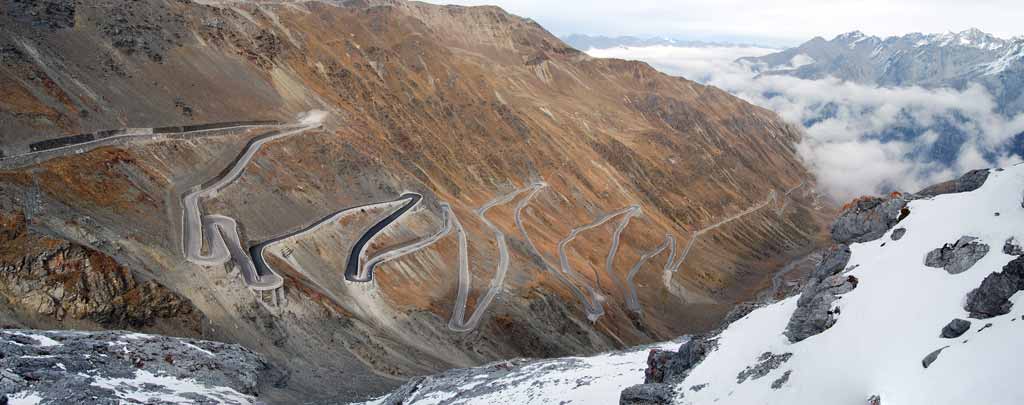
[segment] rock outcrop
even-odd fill
[[[966,271],[985,256],[989,250],[989,246],[983,243],[977,242],[977,238],[969,236],[963,236],[953,244],[948,243],[941,247],[931,251],[925,256],[924,264],[929,267],[942,268],[950,274],[958,274]]]
[[[635,385],[627,388],[621,392],[619,401],[620,405],[668,405],[673,403],[674,393],[672,385],[661,383],[654,383],[650,384],[645,384]]]
[[[937,360],[942,351],[949,347],[947,346],[935,350],[931,352],[922,359],[921,363],[923,368],[927,368],[933,363]]]
[[[1003,247],[1003,253],[1014,256],[1020,256],[1024,255],[1024,248],[1015,238],[1011,238],[1006,240]]]
[[[836,321],[837,312],[832,310],[832,303],[838,299],[840,295],[854,289],[858,282],[856,278],[841,274],[850,260],[851,252],[847,245],[838,245],[831,249],[809,277],[806,284],[801,292],[796,309],[791,317],[784,333],[791,342],[798,342],[812,336],[820,333],[832,326]]]
[[[887,232],[893,226],[909,214],[909,210],[905,208],[908,198],[901,195],[894,195],[886,198],[874,197],[862,197],[855,200],[846,206],[839,216],[833,223],[831,229],[831,235],[834,242],[841,244],[859,243],[877,239]]]
[[[651,350],[645,372],[645,384],[654,383],[675,383],[683,380],[691,369],[702,361],[709,352],[713,351],[718,343],[713,336],[703,335],[693,336],[676,351]]]
[[[1018,257],[1004,266],[1001,272],[994,272],[985,277],[980,286],[968,293],[965,308],[972,318],[984,319],[1008,313],[1013,304],[1008,299],[1019,291],[1024,290],[1024,257]]]
[[[792,357],[792,353],[775,354],[770,352],[766,352],[757,358],[757,363],[746,368],[737,375],[737,383],[741,384],[748,380],[756,380],[765,376],[772,371],[778,368]],[[785,378],[788,380],[788,376]]]
[[[970,329],[971,323],[972,322],[958,318],[950,321],[947,325],[943,327],[939,337],[950,339],[956,338],[961,336]]]
[[[979,169],[967,172],[959,178],[930,186],[914,194],[921,197],[933,197],[938,195],[973,191],[981,187],[989,177],[990,169]]]
[[[5,298],[7,307],[28,313],[34,313],[61,321],[68,319],[92,321],[109,328],[144,327],[162,319],[174,320],[181,326],[197,330],[201,317],[189,300],[151,280],[139,282],[134,273],[103,253],[63,240],[55,239],[30,232],[22,215],[0,217],[0,297]]]
[[[85,405],[119,403],[130,399],[136,403],[250,404],[261,391],[261,380],[273,373],[271,367],[257,354],[240,346],[216,342],[114,331],[99,332],[18,330],[1,330],[0,338],[0,393],[8,400],[35,398],[43,403],[72,403]]]

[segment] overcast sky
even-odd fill
[[[1016,0],[772,0],[759,2],[746,0],[515,0],[428,0],[432,3],[474,5],[488,4],[497,5],[515,14],[536,20],[556,35],[562,36],[573,33],[610,35],[663,36],[692,40],[709,40],[758,43],[769,45],[794,45],[816,36],[830,37],[857,29],[871,35],[885,36],[916,32],[935,32],[958,31],[974,27],[1004,38],[1024,35],[1024,1]]]

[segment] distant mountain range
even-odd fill
[[[566,43],[579,50],[598,49],[603,49],[621,47],[669,46],[686,47],[751,47],[774,48],[767,46],[754,44],[711,41],[703,41],[685,40],[662,37],[610,36],[594,36],[582,34],[572,34],[561,38]]]
[[[1002,39],[976,29],[970,29],[958,33],[932,34],[915,33],[885,38],[866,35],[858,31],[842,34],[830,40],[817,37],[797,47],[760,57],[740,58],[741,62],[747,63],[756,71],[764,75],[781,74],[807,79],[820,79],[830,76],[858,83],[890,87],[911,86],[915,85],[928,88],[947,87],[962,89],[973,83],[980,83],[991,93],[999,107],[1000,114],[1011,115],[1024,111],[1024,98],[1021,91],[1024,86],[1024,37]]]

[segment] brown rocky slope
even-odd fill
[[[604,298],[605,315],[591,323],[570,288],[544,271],[515,228],[512,203],[495,206],[486,217],[509,237],[510,268],[498,295],[477,329],[462,334],[447,329],[458,287],[457,240],[452,234],[430,247],[381,266],[372,283],[349,283],[342,277],[345,259],[357,232],[385,215],[370,211],[308,235],[283,255],[268,258],[285,278],[283,299],[275,305],[265,295],[248,293],[236,273],[187,263],[181,251],[181,194],[221,172],[250,139],[269,130],[261,127],[209,132],[208,136],[125,142],[31,164],[0,166],[0,207],[6,218],[21,218],[26,233],[39,242],[82,247],[77,257],[107,255],[142,281],[131,285],[174,298],[154,299],[146,323],[159,324],[163,304],[185,301],[202,324],[185,332],[244,345],[267,356],[275,366],[291,374],[266,390],[269,399],[353,397],[384,391],[409,376],[501,358],[591,353],[709,329],[733,304],[749,298],[769,282],[772,270],[820,245],[821,221],[812,178],[794,154],[800,133],[771,113],[715,89],[662,74],[639,62],[590,58],[564,44],[536,24],[493,7],[459,7],[395,1],[304,2],[48,1],[43,5],[7,0],[0,9],[0,148],[6,157],[26,153],[39,141],[101,130],[247,120],[292,120],[297,113],[315,109],[329,112],[323,127],[265,145],[239,179],[203,205],[207,211],[239,219],[244,243],[253,244],[296,229],[339,209],[393,199],[405,189],[424,195],[423,208],[412,211],[369,247],[371,251],[432,233],[442,224],[440,202],[449,202],[468,234],[471,283],[467,314],[490,285],[498,259],[493,235],[473,211],[489,200],[541,179],[549,184],[523,211],[524,226],[543,255],[557,263],[559,239],[599,216],[636,203],[644,211],[623,230],[613,272],[621,283],[637,259],[672,234],[682,250],[695,232],[756,207],[761,207],[700,235],[679,271],[662,280],[668,251],[653,257],[634,277],[642,313],[628,311],[623,290],[603,272],[616,221],[582,233],[568,248],[568,261]],[[7,304],[24,313],[33,305],[12,301]],[[119,294],[95,295],[113,302]]]

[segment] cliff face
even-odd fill
[[[4,300],[2,315],[5,323],[24,323],[42,328],[56,322],[64,327],[82,326],[112,328],[132,328],[165,331],[176,330],[177,334],[198,334],[202,315],[197,313],[189,301],[153,280],[140,281],[132,272],[101,252],[61,240],[30,233],[27,228],[24,216],[0,217],[0,286],[0,295]]]
[[[83,258],[100,251],[141,281],[103,299],[113,301],[150,281],[177,294],[207,319],[199,334],[248,346],[292,374],[278,396],[323,397],[381,392],[408,376],[509,357],[592,353],[708,329],[733,305],[766,286],[772,270],[816,247],[822,234],[813,180],[793,152],[800,134],[773,114],[713,88],[664,75],[639,62],[590,58],[564,44],[535,23],[492,7],[469,8],[386,1],[333,3],[50,1],[34,12],[11,0],[0,18],[0,86],[6,93],[0,102],[0,207],[7,217],[24,216],[25,232],[92,250],[62,254]],[[282,290],[248,292],[234,267],[193,265],[183,254],[183,195],[225,173],[253,141],[287,128],[267,122],[198,132],[158,127],[259,120],[292,123],[297,112],[325,110],[324,124],[262,145],[236,179],[201,203],[204,213],[235,218],[244,247],[296,231],[342,209],[393,200],[406,191],[422,194],[422,202],[367,245],[368,256],[416,242],[457,218],[462,232],[451,231],[431,245],[378,266],[370,283],[345,281],[345,263],[357,238],[391,211],[374,205],[268,248],[267,261],[284,278]],[[476,215],[487,202],[542,181],[542,186]],[[40,148],[84,141],[93,143],[20,157]],[[506,235],[507,271],[502,272],[501,245],[496,232]],[[145,306],[156,312],[168,300],[156,299]],[[594,220],[636,205],[598,225]],[[575,228],[596,223],[565,243]],[[57,319],[57,310],[38,314]]]

